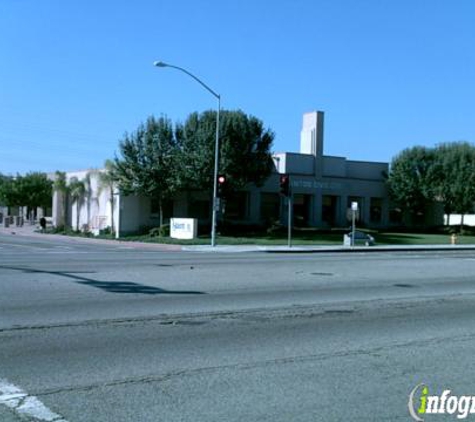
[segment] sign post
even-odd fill
[[[288,247],[291,248],[292,244],[292,240],[291,242],[292,236],[292,213],[293,209],[292,204],[292,194],[291,191],[288,197]]]
[[[358,210],[358,202],[353,202],[351,203],[352,223],[352,231],[351,242],[351,246],[355,246],[355,234],[356,228],[355,226],[356,214]]]

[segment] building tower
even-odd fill
[[[303,117],[303,121],[300,144],[300,153],[305,154],[310,154],[315,156],[315,175],[318,179],[322,177],[323,169],[323,145],[324,123],[324,113],[321,111],[315,111],[313,112],[305,113]]]

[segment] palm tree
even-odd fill
[[[115,232],[114,223],[114,210],[115,206],[114,201],[114,190],[116,183],[117,179],[116,175],[114,162],[110,160],[106,160],[104,165],[105,171],[99,173],[99,195],[103,189],[107,189],[109,196],[109,201],[111,209],[111,230],[113,234]]]
[[[76,204],[76,230],[80,230],[79,224],[80,216],[80,209],[85,197],[86,192],[86,188],[84,180],[80,180],[76,177],[71,177],[69,184],[70,194],[72,199]]]
[[[97,170],[90,170],[86,175],[84,180],[85,190],[85,194],[87,201],[87,221],[88,229],[89,231],[91,216],[91,206],[93,190],[92,187],[92,178],[96,173],[97,175]]]
[[[53,186],[54,190],[58,192],[62,199],[62,209],[60,221],[64,222],[63,223],[64,227],[66,227],[68,223],[68,201],[69,187],[67,183],[66,172],[55,171],[55,178]]]

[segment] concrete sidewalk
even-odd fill
[[[18,227],[13,224],[12,224],[7,228],[5,228],[4,223],[0,224],[0,234],[21,234],[25,235],[32,234],[37,230],[41,230],[39,224],[32,225],[28,222],[22,226],[18,226]]]
[[[14,235],[46,239],[54,240],[54,239],[76,243],[96,244],[128,246],[132,248],[152,250],[177,251],[212,253],[243,253],[247,252],[282,253],[342,253],[363,252],[367,253],[376,252],[435,251],[475,250],[475,245],[399,245],[359,246],[351,247],[340,245],[297,245],[290,247],[283,245],[218,245],[213,248],[209,245],[183,245],[152,243],[132,241],[120,241],[109,239],[103,239],[69,236],[57,234],[50,234],[46,235],[39,232],[40,228],[36,225],[25,225],[22,227],[17,227],[11,226],[7,228],[0,225],[0,235]]]
[[[174,251],[178,251],[182,250],[182,245],[152,243],[132,241],[125,241],[110,239],[101,239],[92,237],[70,236],[59,234],[47,234],[41,233],[40,225],[32,225],[28,224],[21,227],[11,226],[7,228],[0,224],[0,235],[20,236],[53,241],[54,240],[71,243],[89,244],[119,246],[125,246],[133,248],[152,250]]]
[[[243,245],[218,245],[214,248],[209,245],[189,245],[181,247],[183,251],[208,252],[220,252],[227,253],[250,252],[283,253],[356,253],[388,252],[427,251],[442,251],[471,250],[475,251],[475,245],[397,245],[365,246],[357,246],[353,247],[333,245],[297,245],[290,247],[281,245],[277,246]]]

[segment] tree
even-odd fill
[[[80,230],[79,224],[80,218],[80,209],[84,201],[85,196],[86,192],[86,185],[84,180],[80,180],[76,177],[72,177],[69,182],[69,191],[72,201],[76,203],[76,230]]]
[[[473,211],[475,200],[475,147],[467,142],[454,142],[441,144],[436,147],[434,151],[435,160],[431,170],[432,190],[432,196],[436,199],[444,204],[444,211],[449,217],[451,213],[465,214]]]
[[[8,207],[18,206],[20,201],[20,197],[17,188],[18,187],[15,182],[15,178],[11,176],[7,176],[1,175],[0,180],[0,203]]]
[[[393,159],[390,166],[388,181],[389,192],[393,200],[406,210],[412,214],[413,220],[415,216],[424,212],[428,203],[431,201],[433,189],[432,182],[433,173],[432,168],[434,164],[434,153],[433,149],[420,146],[416,146],[404,150]]]
[[[121,191],[127,194],[141,194],[158,201],[160,213],[160,227],[163,227],[163,210],[164,202],[172,197],[180,186],[179,168],[177,160],[177,147],[174,134],[173,126],[170,120],[163,116],[159,118],[149,117],[145,124],[141,124],[133,134],[125,134],[119,145],[121,158],[116,157],[114,163],[115,167],[114,173]]]
[[[65,228],[68,224],[68,203],[69,187],[67,181],[66,172],[55,171],[55,179],[53,183],[53,188],[62,199],[61,204],[62,209],[61,212],[61,220]]]
[[[264,128],[262,121],[241,111],[229,111],[223,110],[220,115],[220,134],[219,173],[226,176],[226,183],[230,192],[244,188],[248,184],[253,183],[259,186],[270,176],[273,166],[271,149],[274,138],[273,132]],[[210,190],[213,185],[216,115],[215,111],[207,111],[200,114],[195,112],[189,116],[184,125],[177,125],[177,141],[179,145],[182,168],[181,174],[186,187],[191,189]]]
[[[115,230],[114,217],[115,202],[114,199],[114,190],[117,180],[116,168],[114,162],[110,160],[106,160],[104,166],[105,168],[103,172],[98,172],[99,184],[99,195],[102,190],[107,190],[109,196],[109,200],[111,211],[111,229],[113,234]]]
[[[126,194],[141,194],[158,201],[160,210],[160,226],[163,226],[163,208],[165,201],[173,198],[177,191],[191,189],[211,191],[213,185],[216,123],[216,114],[213,110],[202,113],[192,113],[184,124],[177,124],[174,128],[170,120],[165,117],[157,118],[151,117],[132,134],[125,134],[119,144],[120,156],[115,158],[114,163],[115,168],[114,173],[120,190]],[[222,111],[220,122],[220,157],[219,162],[220,174],[226,175],[227,185],[231,192],[243,188],[250,183],[261,185],[271,173],[273,165],[270,149],[275,135],[268,129],[264,129],[262,122],[255,117],[247,115],[241,111]]]
[[[37,172],[32,172],[22,177],[20,176],[16,178],[15,182],[17,185],[17,189],[21,203],[17,204],[18,205],[28,207],[28,212],[35,212],[37,208],[41,207],[41,208],[45,209],[51,206],[52,200],[52,190],[53,182],[49,179],[45,173]]]
[[[18,174],[14,177],[10,176],[4,176],[0,175],[0,202],[9,207],[28,207],[28,215],[31,211],[35,212],[37,208],[41,207],[44,209],[51,206],[52,196],[52,182],[45,173],[35,172],[31,172],[24,176]]]
[[[92,182],[92,176],[98,174],[98,170],[93,169],[93,170],[88,171],[83,180],[85,192],[84,190],[84,199],[86,200],[87,204],[87,226],[89,227],[90,222],[91,218],[91,207],[93,191]]]

